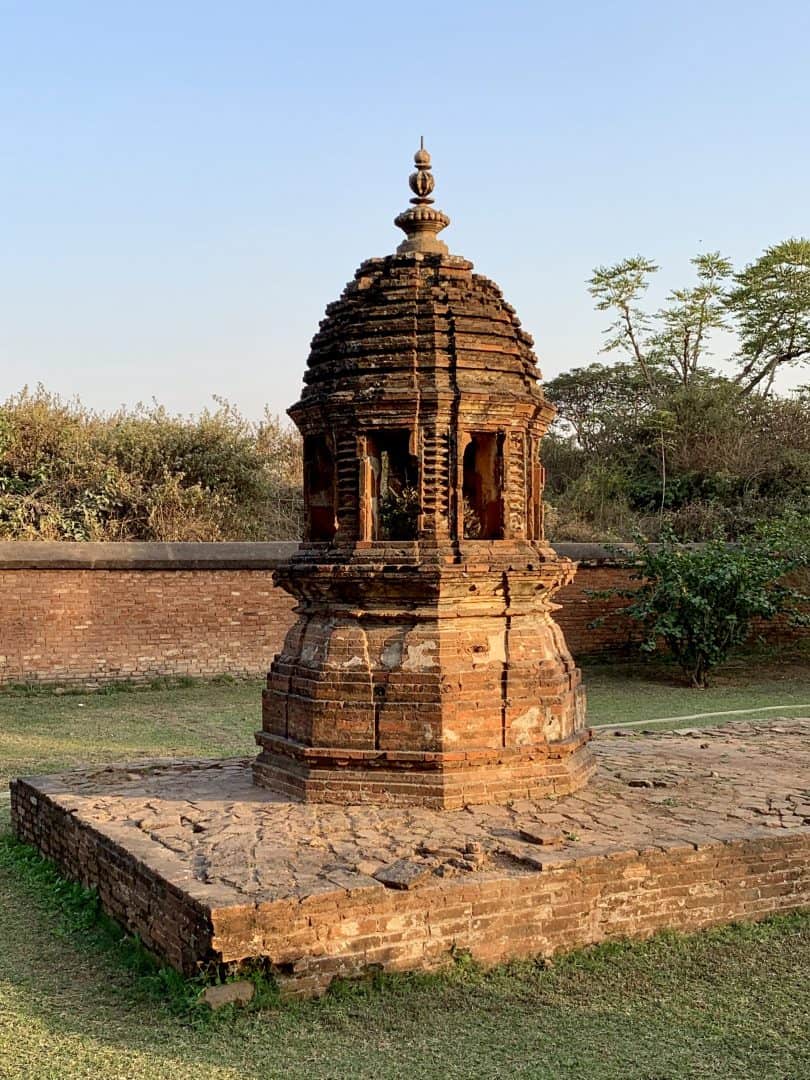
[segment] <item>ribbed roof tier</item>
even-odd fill
[[[592,772],[580,675],[551,616],[553,595],[574,576],[572,562],[558,557],[544,539],[541,442],[554,412],[542,393],[532,340],[494,282],[474,272],[472,262],[451,254],[439,236],[450,219],[433,207],[430,156],[423,146],[415,154],[411,206],[394,219],[406,236],[392,256],[367,260],[326,313],[311,344],[302,398],[289,412],[303,435],[305,540],[294,559],[276,570],[276,581],[296,598],[299,618],[269,672],[255,782],[312,801],[457,808],[467,803],[561,796],[581,786]]]
[[[453,255],[413,253],[368,260],[362,264],[338,301],[330,304],[311,345],[301,404],[308,404],[313,396],[350,391],[356,394],[385,394],[400,385],[414,387],[414,383],[449,389],[542,400],[532,337],[523,329],[513,307],[505,301],[499,287],[489,279],[473,272],[472,262]]]

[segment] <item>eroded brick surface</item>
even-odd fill
[[[451,947],[468,948],[484,962],[551,952],[623,935],[642,936],[664,927],[690,929],[802,906],[810,901],[810,719],[735,724],[683,734],[600,736],[595,743],[599,774],[584,791],[552,801],[523,800],[451,811],[365,805],[338,807],[287,801],[277,793],[253,786],[247,760],[109,766],[13,783],[13,815],[16,833],[54,858],[69,876],[99,886],[105,907],[172,963],[188,972],[206,960],[267,957],[300,993],[322,990],[335,974],[355,975],[378,965],[388,969],[433,967],[445,960]],[[530,837],[542,833],[562,840],[542,847]]]
[[[404,245],[394,256],[366,261],[327,312],[312,342],[301,399],[289,411],[303,435],[307,538],[296,556],[276,573],[277,582],[295,597],[297,617],[270,669],[254,781],[312,801],[343,803],[362,801],[454,809],[467,803],[563,795],[583,785],[591,773],[582,679],[554,617],[554,595],[573,580],[574,566],[545,542],[542,515],[544,476],[538,449],[555,411],[544,397],[530,337],[495,283],[443,248]]]

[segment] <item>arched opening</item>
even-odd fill
[[[410,451],[411,435],[410,430],[390,430],[370,432],[367,438],[367,451],[370,469],[370,488],[371,540],[415,540],[418,534],[419,502],[419,473],[418,460]]]
[[[463,539],[502,539],[504,530],[503,519],[503,434],[495,432],[472,433],[463,454]]]
[[[335,476],[335,467],[334,458],[325,436],[309,435],[304,438],[304,475],[305,497],[308,514],[308,538],[317,541],[329,541],[334,538],[337,527],[336,517]]]

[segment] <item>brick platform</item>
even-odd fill
[[[588,728],[554,744],[526,750],[511,748],[449,752],[369,751],[303,747],[261,731],[256,735],[263,752],[253,766],[254,782],[258,774],[262,784],[298,800],[350,804],[373,802],[404,806],[423,806],[435,809],[459,809],[470,803],[503,802],[518,798],[539,799],[569,794],[587,783],[595,767],[587,746],[592,734]]]
[[[98,887],[105,909],[176,967],[191,974],[202,964],[265,956],[292,993],[320,993],[335,976],[356,976],[372,970],[433,969],[446,962],[452,948],[466,949],[484,963],[557,952],[620,937],[643,937],[666,927],[685,931],[741,919],[750,920],[810,904],[810,720],[788,720],[651,736],[602,734],[594,742],[599,774],[584,791],[558,800],[469,807],[458,811],[302,804],[251,784],[250,760],[138,763],[15,781],[11,786],[15,833],[53,858],[67,876]]]

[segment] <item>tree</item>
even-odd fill
[[[701,372],[703,364],[708,354],[708,342],[711,331],[726,328],[725,283],[732,273],[732,264],[717,252],[698,255],[690,261],[697,271],[698,285],[691,288],[673,290],[667,298],[667,305],[659,311],[655,317],[659,329],[653,335],[648,345],[652,362],[671,371],[684,387],[689,386]]]
[[[637,590],[616,591],[632,602],[620,612],[640,622],[644,634],[640,647],[646,653],[655,653],[663,644],[696,689],[706,687],[708,674],[749,637],[754,618],[769,620],[785,612],[795,621],[807,624],[807,616],[801,607],[809,598],[785,582],[786,576],[808,565],[810,518],[793,515],[758,530],[755,536],[734,546],[718,540],[688,548],[678,542],[672,533],[665,533],[659,544],[640,543],[633,577],[641,582]]]
[[[546,385],[549,398],[558,406],[558,417],[543,444],[542,455],[548,474],[546,493],[552,508],[547,519],[554,540],[630,539],[638,531],[653,539],[668,525],[681,540],[741,539],[760,521],[772,519],[790,508],[810,513],[810,395],[744,395],[731,379],[704,373],[684,388],[671,374],[653,396],[634,365],[622,363],[609,367],[594,365],[567,373]],[[660,464],[660,442],[663,433],[668,470],[664,492]]]
[[[649,416],[656,408],[645,380],[634,364],[621,362],[613,365],[607,365],[596,363],[561,374],[545,384],[545,394],[557,409],[557,426],[568,425],[573,432],[580,447],[588,454],[604,453],[617,443],[625,440],[627,431],[635,427],[642,416]]]
[[[592,364],[560,375],[546,385],[546,394],[556,406],[558,418],[542,446],[549,469],[550,526],[557,539],[595,539],[599,534],[627,540],[635,528],[653,537],[670,525],[683,540],[738,539],[755,525],[791,507],[804,511],[810,506],[810,387],[787,398],[772,393],[777,370],[810,360],[810,240],[790,240],[767,250],[756,262],[735,275],[729,261],[715,251],[694,257],[695,283],[672,291],[657,311],[644,298],[659,266],[641,255],[596,268],[588,284],[598,310],[611,314],[603,351],[621,354],[617,364]],[[732,379],[720,375],[710,367],[712,335],[721,328],[739,332],[739,373]]]
[[[615,319],[605,332],[608,337],[603,352],[622,350],[636,362],[647,385],[652,388],[655,382],[647,354],[646,345],[651,332],[651,319],[637,303],[649,287],[649,277],[660,269],[656,264],[639,254],[609,267],[603,266],[597,267],[588,283],[590,291],[596,302],[596,310],[613,312]]]
[[[607,341],[603,351],[622,350],[635,362],[650,390],[660,382],[661,372],[669,372],[685,387],[701,373],[708,357],[711,331],[725,327],[727,314],[725,284],[732,272],[732,264],[717,251],[698,255],[690,261],[696,269],[698,281],[696,286],[673,290],[667,296],[664,307],[650,315],[638,304],[650,285],[650,278],[660,267],[640,254],[611,266],[597,267],[588,284],[598,310],[613,312],[615,318],[607,330]]]
[[[651,394],[655,395],[672,374],[686,387],[703,374],[711,331],[724,326],[725,304],[724,282],[732,272],[731,264],[717,252],[698,255],[690,261],[697,271],[698,286],[673,291],[668,295],[665,307],[650,316],[639,304],[650,283],[650,277],[660,269],[655,263],[641,255],[626,259],[610,267],[598,266],[588,284],[598,310],[612,311],[616,318],[606,331],[607,341],[603,351],[623,350],[637,366]],[[666,503],[667,475],[666,429],[670,418],[663,412],[659,416],[658,452],[661,479],[659,512],[662,517]]]
[[[799,238],[787,240],[767,249],[762,256],[733,277],[735,283],[726,300],[727,309],[735,318],[740,339],[738,383],[745,394],[755,390],[768,395],[771,390],[776,372],[783,367],[807,363],[810,359],[810,239]]]

